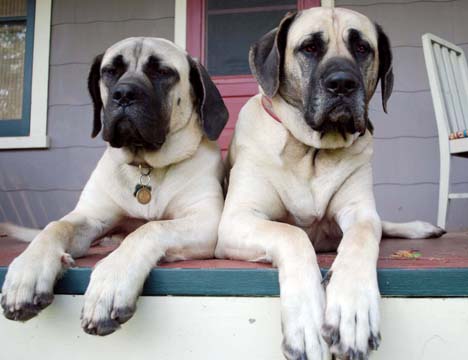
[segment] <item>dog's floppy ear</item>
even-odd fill
[[[382,101],[382,105],[385,112],[387,113],[387,102],[391,95],[393,89],[394,79],[392,61],[392,56],[391,47],[389,39],[385,33],[380,25],[375,24],[378,37],[379,68],[378,77],[381,83]]]
[[[200,117],[202,128],[206,136],[211,140],[216,140],[220,135],[228,120],[229,114],[222,98],[216,86],[211,79],[206,69],[199,63],[188,56],[188,60],[190,67],[190,72],[189,77],[197,102],[196,106]]]
[[[289,12],[282,20],[279,26],[266,34],[255,43],[251,47],[249,54],[249,62],[251,70],[265,94],[269,97],[273,97],[277,92],[279,87],[281,72],[283,65],[288,32],[290,27],[296,16],[296,12]]]
[[[100,131],[102,126],[101,121],[101,112],[103,105],[101,97],[99,82],[100,82],[100,70],[102,59],[104,54],[99,54],[101,55],[96,56],[91,67],[88,78],[88,90],[90,95],[93,102],[93,109],[94,113],[93,124],[93,129],[91,135],[94,139]]]

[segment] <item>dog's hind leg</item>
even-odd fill
[[[420,221],[416,221],[401,223],[397,223],[385,221],[382,221],[382,233],[383,237],[396,238],[420,239],[427,238],[437,238],[441,236],[447,232],[443,229],[427,222]]]
[[[24,252],[12,261],[10,265],[3,285],[1,303],[5,317],[11,320],[25,321],[35,316],[53,301],[53,287],[58,277],[69,267],[73,265],[73,257],[78,257],[84,255],[92,241],[103,234],[117,221],[118,217],[116,209],[100,208],[93,206],[78,206],[77,208],[59,221],[52,222],[40,231]]]

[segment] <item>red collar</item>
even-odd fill
[[[272,101],[271,98],[268,97],[264,95],[262,95],[261,100],[262,106],[265,111],[275,120],[280,123],[282,123],[281,119],[276,115],[273,109]]]

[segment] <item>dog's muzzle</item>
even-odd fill
[[[113,147],[119,148],[123,147],[136,148],[144,148],[148,150],[158,150],[163,144],[165,140],[165,134],[153,134],[155,130],[151,123],[153,116],[151,116],[151,101],[145,94],[145,89],[138,85],[130,82],[117,83],[111,93],[111,97],[106,110],[106,120],[104,125],[103,138],[106,141]]]
[[[324,133],[335,131],[343,134],[348,133],[365,132],[365,113],[363,97],[364,96],[363,85],[359,71],[353,63],[346,59],[339,58],[330,60],[326,66],[322,74],[320,84],[324,98],[322,104],[321,115],[312,126],[314,130]]]
[[[348,97],[352,95],[357,89],[359,85],[359,81],[354,74],[346,71],[338,71],[330,74],[324,79],[324,86],[327,92],[335,96],[342,97]]]

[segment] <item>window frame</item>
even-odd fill
[[[35,0],[27,0],[26,15],[4,17],[0,16],[0,24],[14,24],[26,21],[25,52],[23,70],[24,75],[23,76],[22,117],[21,119],[0,119],[0,137],[17,136],[25,136],[29,134],[30,116],[31,87],[32,69],[33,42],[34,40],[34,24],[35,4]]]
[[[48,78],[49,72],[49,60],[52,0],[27,0],[27,15],[22,17],[0,18],[13,21],[26,19],[26,41],[23,92],[23,108],[21,120],[0,120],[6,122],[5,129],[7,136],[0,136],[0,149],[49,148],[49,139],[47,135]]]

